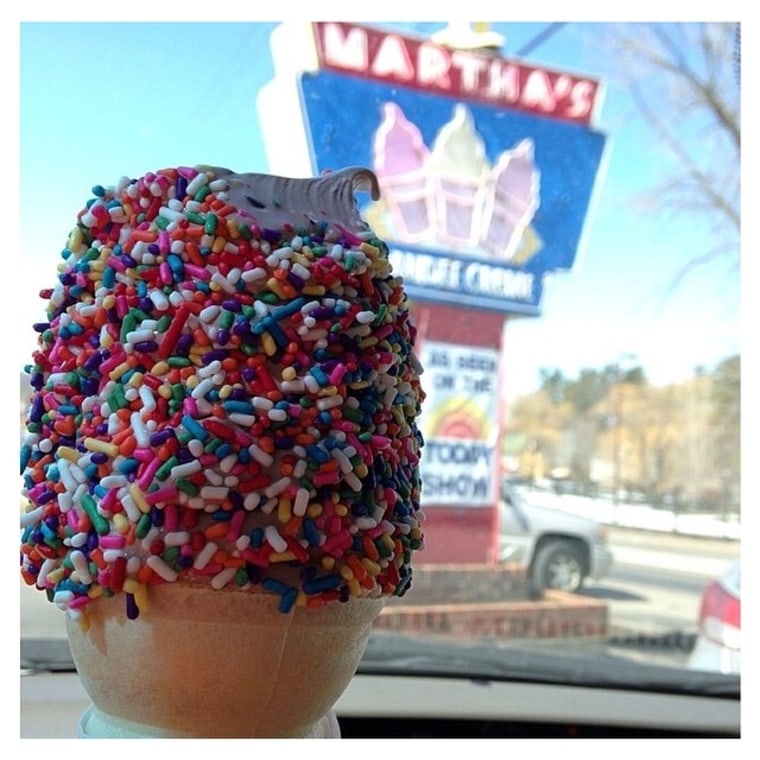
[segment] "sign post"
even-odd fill
[[[596,79],[501,58],[493,49],[463,50],[377,28],[342,22],[322,22],[309,24],[282,24],[272,37],[275,78],[262,92],[258,104],[271,172],[293,176],[313,175],[351,165],[367,166],[377,174],[382,194],[381,201],[360,203],[363,216],[389,245],[392,267],[404,277],[418,331],[426,402],[419,422],[426,442],[422,457],[423,505],[427,514],[425,563],[494,563],[498,550],[498,502],[500,498],[502,422],[500,379],[510,369],[503,343],[509,319],[539,316],[546,277],[574,267],[605,146],[605,137],[591,127],[602,89]]]

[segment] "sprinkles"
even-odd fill
[[[387,246],[359,219],[354,203],[344,209],[359,181],[377,182],[368,170],[350,169],[310,181],[235,174],[225,169],[178,167],[95,188],[63,250],[56,286],[39,293],[47,302],[47,321],[35,325],[39,344],[27,369],[32,390],[20,460],[26,507],[21,517],[21,576],[77,620],[92,599],[124,593],[127,619],[147,611],[150,586],[181,581],[275,593],[282,612],[360,597],[403,595],[411,585],[411,556],[423,546],[419,459],[423,441],[415,423],[424,398],[413,348],[415,337],[401,278],[392,275]]]

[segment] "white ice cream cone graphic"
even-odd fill
[[[476,132],[470,112],[462,103],[455,105],[453,118],[442,127],[435,139],[431,153],[431,170],[434,178],[436,199],[436,232],[440,242],[464,248],[475,246],[478,242],[483,202],[490,168],[485,155],[485,147],[482,139]]]

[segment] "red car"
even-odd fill
[[[737,558],[722,577],[708,583],[703,590],[700,605],[698,635],[689,659],[689,668],[733,674],[740,674],[741,629],[740,622],[741,603],[740,598],[740,562]]]

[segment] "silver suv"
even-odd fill
[[[539,593],[545,589],[554,589],[576,593],[587,578],[599,580],[608,575],[614,557],[607,543],[606,527],[589,518],[527,503],[509,482],[503,485],[500,507],[500,560],[517,562],[527,568],[533,592]]]

